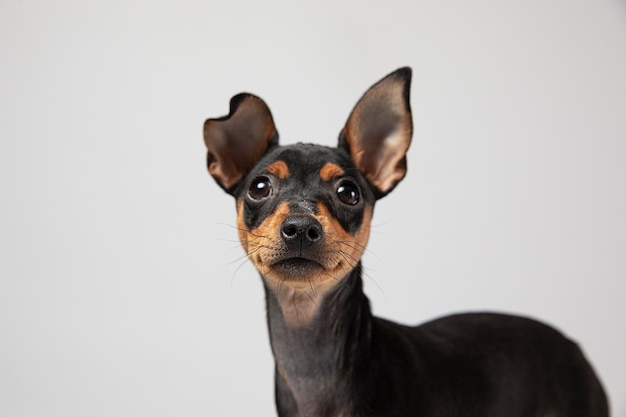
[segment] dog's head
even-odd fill
[[[231,99],[229,115],[221,118],[206,120],[204,127],[204,138],[208,151],[207,160],[209,172],[221,187],[236,198],[237,204],[239,238],[246,253],[268,283],[287,286],[295,290],[316,287],[332,287],[344,277],[358,264],[368,240],[370,223],[375,201],[392,191],[406,173],[406,154],[412,137],[412,123],[409,99],[411,72],[410,68],[401,68],[384,78],[369,89],[357,103],[340,135],[337,148],[306,144],[279,146],[277,133],[270,110],[261,98],[248,94],[239,94]]]

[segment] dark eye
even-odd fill
[[[358,203],[360,198],[360,192],[358,186],[354,182],[347,180],[343,180],[339,185],[336,192],[339,199],[344,203],[350,205],[354,205]]]
[[[254,200],[261,200],[270,196],[272,191],[272,187],[269,178],[264,176],[261,176],[254,179],[251,184],[249,188],[248,193],[249,197]]]

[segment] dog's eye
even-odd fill
[[[343,180],[337,188],[337,195],[342,202],[349,205],[354,205],[358,203],[360,198],[360,192],[358,186],[354,182],[347,180]]]
[[[270,196],[272,191],[272,187],[269,178],[262,176],[254,179],[251,184],[249,188],[248,193],[249,197],[254,200],[261,200]]]

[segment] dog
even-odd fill
[[[411,68],[399,68],[369,88],[354,107],[334,147],[300,143],[281,147],[270,109],[261,98],[244,92],[231,98],[229,115],[206,120],[204,127],[208,171],[221,188],[236,199],[238,234],[242,247],[262,277],[266,296],[268,328],[275,365],[275,397],[279,417],[436,417],[604,417],[610,414],[602,385],[578,346],[551,327],[530,319],[502,314],[480,313],[450,315],[412,328],[373,316],[363,291],[361,258],[367,244],[375,201],[389,194],[406,175],[406,157],[413,131],[410,101]]]

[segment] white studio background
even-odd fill
[[[273,362],[269,348],[261,282],[236,243],[234,203],[206,173],[202,126],[205,119],[227,114],[229,97],[243,90],[261,95],[272,109],[283,142],[312,141],[332,146],[354,103],[369,86],[399,66],[410,65],[414,71],[412,95],[415,129],[407,179],[377,206],[370,248],[363,261],[368,273],[366,288],[377,315],[412,324],[454,312],[473,310],[505,311],[535,317],[554,324],[580,343],[598,371],[611,396],[615,416],[626,417],[626,6],[621,0],[445,1],[274,1],[34,1],[0,0],[0,416],[273,416]]]

